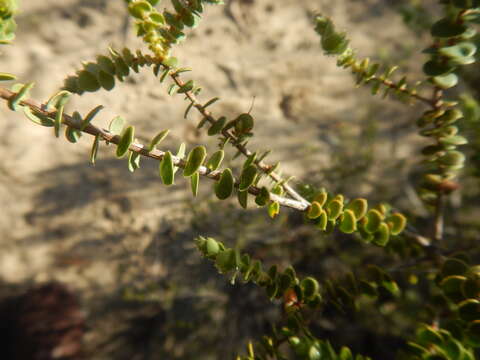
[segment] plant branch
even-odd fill
[[[193,93],[191,90],[184,93],[188,99],[200,113],[209,123],[213,124],[215,121],[210,111],[206,110]],[[253,153],[238,141],[237,137],[228,130],[222,130],[222,135],[229,139],[233,146],[237,148],[239,152],[248,157]],[[275,172],[271,172],[272,166],[265,164],[261,161],[255,161],[255,163],[260,170],[271,177],[275,182],[281,182],[282,178]],[[311,204],[299,194],[290,186],[285,183],[282,186],[286,193],[291,197],[305,206],[307,207]],[[180,78],[178,74],[170,74],[171,77],[180,88],[184,86],[185,84]]]
[[[79,125],[68,114],[63,114],[62,122],[71,127],[94,136],[99,135],[102,139],[111,143],[118,144],[121,136],[112,134],[106,130],[97,127],[91,124],[87,125],[82,131]],[[309,206],[303,202],[287,198],[270,193],[270,199],[277,202],[282,206],[294,209],[301,211],[305,211]],[[130,145],[129,150],[150,158],[161,160],[165,154],[165,152],[155,149],[149,152],[144,145],[135,142]],[[31,99],[21,100],[20,105],[29,107],[32,111],[49,117],[54,118],[57,111],[51,111],[47,110],[46,104],[39,104]],[[213,171],[202,165],[198,170],[199,174],[212,180],[217,181],[220,179],[221,171]],[[5,88],[0,87],[0,98],[8,101],[17,94]],[[181,168],[185,168],[186,162],[177,156],[172,156],[174,165]],[[260,193],[260,188],[251,185],[248,190],[249,193],[255,196]],[[238,183],[234,185],[238,187]]]

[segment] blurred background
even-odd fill
[[[402,266],[409,255],[397,251],[407,239],[398,238],[387,251],[363,244],[350,235],[320,233],[305,223],[301,215],[284,209],[274,222],[263,209],[241,210],[235,200],[220,202],[213,196],[211,181],[201,181],[199,197],[192,198],[188,184],[180,176],[173,187],[163,187],[157,173],[157,162],[144,159],[138,172],[130,174],[124,161],[117,160],[111,147],[101,146],[95,167],[88,162],[91,139],[85,136],[75,146],[2,107],[0,114],[0,153],[0,298],[6,299],[2,309],[31,309],[40,304],[34,294],[54,294],[48,305],[70,320],[77,331],[70,339],[83,337],[82,354],[90,359],[233,359],[249,339],[257,339],[285,318],[279,303],[272,303],[254,285],[232,284],[197,253],[192,239],[197,235],[213,236],[231,246],[236,245],[267,264],[292,265],[303,275],[312,275],[320,279],[340,279],[350,271],[360,271],[367,262],[386,266],[406,289],[398,302],[386,294],[375,301],[364,301],[361,311],[343,313],[328,305],[312,325],[316,335],[380,360],[394,358],[420,321],[431,322],[434,311],[421,305],[436,291],[427,287],[428,268]],[[428,28],[440,10],[437,1],[353,0],[229,0],[225,6],[209,6],[199,27],[188,34],[187,41],[173,50],[182,65],[193,68],[191,76],[203,89],[200,99],[221,98],[210,110],[230,118],[250,109],[256,121],[251,149],[272,151],[268,162],[280,161],[285,175],[295,175],[291,183],[303,191],[318,186],[351,197],[366,197],[373,205],[384,200],[405,213],[420,232],[429,230],[429,213],[416,194],[416,183],[421,170],[419,151],[426,141],[417,134],[415,120],[424,110],[421,104],[405,104],[392,99],[371,96],[369,87],[356,88],[350,74],[336,67],[334,58],[324,57],[310,19],[317,11],[333,18],[339,29],[347,31],[360,56],[400,66],[399,74],[407,73],[410,82],[423,80],[421,70],[424,58],[420,52],[430,43]],[[128,20],[124,1],[92,0],[22,1],[16,41],[1,53],[2,70],[16,74],[20,82],[35,81],[32,97],[43,102],[62,86],[64,79],[99,54],[106,54],[109,48],[145,49]],[[106,106],[94,122],[104,128],[115,115],[125,116],[142,141],[169,127],[171,134],[160,148],[175,150],[183,140],[189,149],[203,143],[213,153],[217,141],[196,129],[200,117],[192,111],[187,120],[182,117],[187,104],[181,96],[168,96],[166,86],[158,82],[146,68],[111,90],[73,98],[66,110],[85,113],[98,104]],[[479,108],[474,99],[480,75],[475,66],[463,74],[464,81],[448,97],[460,97],[468,115],[462,126],[471,143],[465,148],[470,159],[462,178],[463,188],[454,196],[448,210],[446,237],[467,249],[479,239]],[[24,324],[41,321],[37,314],[21,318]],[[70,354],[81,354],[74,344],[69,344]],[[21,306],[9,304],[15,295]],[[243,162],[239,159],[230,161],[233,167]],[[229,160],[236,153],[228,149]]]

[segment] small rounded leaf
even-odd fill
[[[259,206],[265,206],[270,200],[270,193],[266,187],[262,187],[260,190],[260,192],[255,198],[255,203]]]
[[[377,245],[381,246],[385,246],[388,243],[390,234],[390,230],[388,226],[385,222],[381,222],[377,230],[373,235],[374,237],[372,241]]]
[[[311,277],[307,277],[301,281],[300,286],[302,287],[304,296],[307,300],[318,294],[320,288],[319,284],[317,280]]]
[[[323,231],[325,231],[327,228],[328,220],[328,216],[326,211],[324,210],[323,209],[320,215],[316,224],[316,227]]]
[[[323,191],[316,195],[313,201],[315,201],[319,203],[322,207],[324,206],[328,198],[328,194],[324,191]]]
[[[470,321],[479,320],[480,318],[480,301],[479,301],[475,299],[468,299],[459,304],[458,309],[458,313],[460,318],[465,321]]]
[[[206,240],[205,247],[206,256],[210,257],[214,257],[219,253],[220,249],[220,247],[217,241],[214,239],[210,237],[209,236]]]
[[[356,222],[357,220],[353,211],[348,209],[343,212],[341,220],[339,230],[345,233],[352,233],[357,230]]]
[[[322,208],[320,204],[318,202],[314,201],[313,201],[309,207],[307,211],[307,215],[309,219],[314,219],[319,218],[322,212]]]
[[[84,70],[82,70],[78,76],[78,80],[77,84],[81,90],[90,92],[94,92],[100,89],[100,84],[95,75],[88,71]]]
[[[377,231],[378,230],[383,219],[383,216],[378,210],[374,209],[370,209],[367,213],[366,217],[367,221],[367,222],[364,226],[364,228],[366,232],[371,234]]]
[[[346,209],[348,210],[352,210],[354,214],[357,221],[361,219],[365,216],[366,213],[368,208],[368,204],[367,200],[360,198],[352,200],[347,206]]]
[[[453,22],[446,18],[445,18],[436,22],[431,28],[431,32],[432,36],[441,38],[445,38],[456,37],[461,35],[468,29],[465,25]]]
[[[276,201],[274,201],[270,203],[268,207],[268,213],[271,218],[275,218],[278,214],[280,210],[280,204]]]
[[[116,135],[120,135],[122,132],[126,122],[125,119],[119,116],[116,116],[116,117],[112,119],[109,125],[109,127],[108,129],[111,134]]]
[[[404,229],[406,225],[407,221],[407,220],[404,215],[403,215],[399,213],[395,213],[390,217],[389,217],[387,222],[390,228],[390,231],[392,235],[397,235],[401,233]]]
[[[215,135],[221,132],[226,123],[227,120],[226,117],[222,116],[216,121],[212,124],[208,131],[208,135],[211,136]]]
[[[207,162],[206,165],[206,166],[209,170],[213,171],[217,170],[224,158],[224,150],[219,150],[215,152],[214,152]]]
[[[102,70],[101,70],[98,75],[98,80],[102,88],[103,88],[109,91],[113,89],[115,85],[115,81],[113,76],[109,74]]]
[[[157,145],[163,141],[169,133],[171,131],[168,129],[166,129],[157,134],[151,141],[147,149],[150,152],[155,149],[156,145]]]
[[[253,117],[249,114],[247,113],[243,113],[236,118],[234,128],[235,126],[235,131],[240,134],[244,134],[248,133],[253,129],[254,125],[254,121]]]
[[[221,200],[227,199],[232,193],[233,192],[234,184],[234,178],[231,170],[227,168],[223,171],[219,180],[215,185],[215,193],[217,197]]]
[[[240,177],[239,191],[244,191],[246,190],[254,183],[257,176],[257,171],[255,165],[251,165],[244,168],[243,169],[241,174]]]
[[[174,182],[174,168],[173,161],[171,153],[168,150],[164,155],[159,165],[159,172],[163,183],[168,186],[168,185],[172,185]]]
[[[119,158],[123,157],[127,152],[131,144],[133,143],[134,139],[134,127],[132,126],[128,126],[123,132],[121,136],[121,138],[117,146],[116,155]]]
[[[342,214],[343,206],[343,202],[339,199],[334,199],[328,204],[327,209],[328,216],[329,220],[335,220]]]
[[[456,86],[458,82],[458,77],[455,73],[451,73],[446,75],[441,75],[433,77],[432,80],[434,84],[443,89],[447,89]]]
[[[192,176],[195,172],[197,172],[200,167],[204,161],[206,157],[206,150],[204,146],[198,146],[193,149],[190,152],[187,158],[187,159],[183,174],[184,177],[188,177]]]

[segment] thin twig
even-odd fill
[[[80,125],[73,120],[71,116],[63,114],[63,123],[71,127],[94,136],[99,135],[102,139],[111,143],[118,144],[120,140],[120,135],[114,135],[106,130],[97,127],[91,124],[87,125],[82,131]],[[280,196],[270,193],[270,199],[277,202],[282,206],[294,209],[301,211],[305,211],[309,206],[302,202]],[[155,149],[149,152],[144,145],[135,142],[130,145],[129,150],[154,159],[161,160],[166,152]],[[34,113],[38,113],[51,118],[55,117],[56,111],[52,111],[46,110],[46,104],[39,104],[33,100],[28,99],[20,101],[20,105],[29,107]],[[221,171],[213,171],[202,165],[198,170],[199,174],[212,180],[217,181],[220,179]],[[7,101],[17,94],[0,86],[0,97]],[[181,168],[185,168],[186,162],[178,157],[172,155],[174,165]],[[255,196],[260,193],[260,188],[251,185],[248,190],[249,193]],[[238,183],[234,185],[238,187]]]
[[[188,99],[206,120],[212,124],[215,122],[211,112],[205,109],[202,104],[198,101],[195,95],[191,91],[187,91],[185,94]],[[227,130],[222,130],[222,133],[225,138],[229,139],[233,146],[237,148],[239,152],[248,157],[253,154],[245,146],[238,142],[237,137]],[[303,204],[306,208],[311,204],[299,194],[291,187],[285,183],[282,186],[286,193],[294,199]],[[262,172],[269,175],[275,182],[281,182],[282,178],[275,172],[270,172],[272,166],[264,164],[263,162],[255,161],[255,163]],[[170,74],[172,78],[179,87],[182,87],[186,84],[180,79],[178,74]]]

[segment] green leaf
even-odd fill
[[[98,75],[98,80],[101,86],[102,87],[108,91],[112,90],[114,88],[115,84],[115,80],[113,76],[101,70]]]
[[[453,73],[449,73],[451,74],[437,76],[433,77],[432,80],[434,84],[443,89],[447,89],[456,86],[458,82],[458,76]]]
[[[367,222],[364,226],[365,231],[368,233],[372,234],[376,232],[379,228],[383,220],[383,216],[378,210],[374,209],[370,209],[367,213],[366,217],[367,221]]]
[[[128,164],[128,168],[130,172],[134,172],[136,170],[140,167],[140,163],[141,155],[138,153],[133,151],[129,151]]]
[[[170,57],[170,58],[163,60],[163,62],[162,62],[164,66],[172,68],[172,67],[176,67],[178,63],[178,59],[174,57]]]
[[[280,210],[280,204],[276,201],[274,201],[270,203],[268,207],[268,213],[269,215],[272,219],[276,217],[278,214]]]
[[[170,131],[169,128],[158,133],[151,141],[147,149],[148,152],[150,152],[155,149],[157,145],[163,141],[168,135]],[[182,157],[184,156],[179,156]]]
[[[226,123],[227,120],[226,117],[222,116],[216,121],[211,126],[208,131],[208,135],[211,136],[215,135],[221,132]]]
[[[447,152],[442,156],[438,158],[438,160],[442,165],[449,166],[455,166],[462,165],[465,161],[465,156],[462,152],[452,150]]]
[[[209,170],[213,171],[217,170],[224,158],[224,150],[222,150],[220,149],[212,154],[208,161],[207,160],[206,166]]]
[[[348,209],[344,211],[342,215],[339,230],[345,233],[352,233],[357,230],[356,222],[357,220],[353,211]]]
[[[184,114],[184,119],[187,119],[188,114],[191,109],[193,108],[194,104],[192,101],[187,107]]]
[[[55,114],[54,131],[56,137],[58,138],[60,133],[60,128],[63,121],[63,119],[64,105],[60,105],[57,110]]]
[[[346,35],[342,33],[331,32],[322,36],[321,43],[322,48],[326,54],[331,55],[339,55],[344,53],[348,49],[348,45],[349,41],[346,39]]]
[[[431,35],[435,37],[443,38],[447,38],[456,37],[461,35],[468,29],[465,25],[457,23],[453,23],[450,19],[445,18],[436,22],[431,28]]]
[[[381,246],[385,246],[388,243],[390,234],[390,230],[388,226],[385,222],[381,222],[376,232],[373,233],[374,237],[372,241],[377,245]]]
[[[407,221],[407,220],[404,215],[403,215],[399,213],[394,213],[393,215],[388,218],[387,223],[389,225],[391,234],[393,235],[397,235],[401,233],[404,229],[406,225]]]
[[[98,105],[88,113],[84,120],[82,122],[80,126],[80,130],[83,131],[98,113],[100,111],[105,107],[102,105]]]
[[[112,76],[116,74],[115,66],[111,59],[110,58],[106,56],[101,55],[97,57],[97,63],[102,71]]]
[[[187,158],[187,159],[183,174],[184,177],[189,177],[193,175],[200,167],[204,161],[207,155],[205,146],[198,146],[193,149],[190,152]]]
[[[439,138],[438,140],[442,145],[449,146],[453,145],[454,146],[458,146],[463,145],[468,143],[468,141],[465,137],[458,135],[454,135],[452,136],[448,136]]]
[[[425,63],[423,67],[423,71],[426,75],[431,76],[435,76],[444,75],[449,73],[453,71],[455,68],[447,63],[440,61],[434,60],[430,60]]]
[[[197,172],[195,172],[191,177],[190,179],[191,183],[191,188],[193,196],[197,196],[198,192],[199,182],[200,174]]]
[[[174,169],[173,161],[171,153],[168,150],[164,155],[159,165],[159,172],[163,183],[168,186],[168,185],[172,185],[174,182],[174,172],[173,167]]]
[[[51,127],[54,126],[54,120],[50,119],[49,117],[45,116],[42,114],[34,114],[30,108],[31,107],[25,106],[24,105],[23,110],[23,111],[27,118],[33,122],[39,125],[47,127]]]
[[[317,202],[315,201],[314,200],[308,208],[307,213],[307,217],[310,219],[314,219],[319,218],[322,212],[322,208],[320,204]]]
[[[419,328],[416,335],[421,344],[430,345],[430,344],[443,345],[444,341],[444,339],[440,332],[435,329],[432,327],[427,325],[423,325],[420,329]]]
[[[248,205],[248,191],[238,191],[237,193],[237,197],[240,204],[242,208],[246,209]]]
[[[235,251],[232,249],[227,249],[224,251],[222,251],[218,253],[216,258],[215,261],[216,266],[221,273],[226,273],[230,271],[235,269],[236,265],[236,260]]]
[[[125,62],[122,57],[118,56],[117,55],[114,59],[114,63],[117,77],[121,80],[122,80],[122,77],[127,76],[128,76],[130,71],[128,66]]]
[[[183,94],[181,93],[186,93],[190,91],[194,88],[194,84],[193,80],[189,80],[189,81],[181,86],[177,92]]]
[[[469,324],[466,334],[467,339],[469,344],[473,347],[477,347],[476,348],[480,347],[480,320],[475,320]]]
[[[90,72],[86,70],[82,70],[78,75],[78,79],[77,83],[80,89],[84,91],[93,92],[99,90],[100,86],[100,84],[95,75]]]
[[[343,202],[338,199],[334,199],[328,204],[327,208],[327,212],[329,220],[335,220],[342,214],[343,206]]]
[[[459,302],[465,299],[462,289],[466,279],[464,276],[454,275],[453,276],[449,276],[445,278],[441,281],[440,285],[446,296],[450,298],[453,302]]]
[[[353,211],[354,214],[357,221],[361,219],[365,216],[366,213],[368,208],[368,204],[367,200],[360,198],[352,200],[347,206],[346,209],[349,210]]]
[[[470,321],[479,320],[480,318],[480,301],[479,301],[475,299],[467,299],[459,304],[458,307],[458,313],[460,318],[465,321]]]
[[[47,101],[46,108],[49,110],[53,108],[57,108],[61,106],[61,105],[65,105],[71,95],[69,91],[63,90],[55,94]]]
[[[0,72],[0,81],[6,81],[15,80],[16,78],[16,76],[12,75],[12,74]]]
[[[220,99],[219,97],[215,97],[211,99],[201,107],[205,110],[206,108],[214,103]]]
[[[324,206],[328,198],[328,194],[324,191],[321,192],[317,194],[316,195],[313,200],[314,201],[318,202],[322,207]]]
[[[93,142],[90,154],[90,161],[93,165],[95,164],[98,151],[100,136],[101,135],[97,134],[94,139],[94,142]]]
[[[255,203],[259,206],[265,206],[270,200],[270,193],[266,187],[262,187],[260,190],[260,192],[255,198]]]
[[[251,165],[243,169],[242,172],[240,176],[239,185],[239,191],[244,191],[248,189],[255,181],[257,177],[257,171],[255,165]]]
[[[218,182],[216,182],[214,188],[216,196],[221,200],[227,199],[232,194],[234,186],[235,180],[233,176],[232,171],[228,168],[222,172],[222,173]]]
[[[68,141],[72,143],[74,143],[78,142],[78,141],[81,136],[81,132],[78,130],[74,128],[67,126],[65,132],[65,136]]]
[[[210,237],[209,236],[206,240],[205,249],[205,254],[206,256],[211,258],[215,258],[220,251],[220,247],[218,242],[214,239]]]
[[[461,42],[455,45],[439,48],[438,52],[442,55],[455,60],[456,58],[473,57],[477,51],[477,47],[473,43],[469,42]]]
[[[170,96],[174,94],[177,89],[179,88],[177,84],[174,83],[170,85],[167,91],[167,92]]]
[[[126,154],[134,140],[134,127],[132,126],[128,126],[123,132],[121,136],[121,138],[117,146],[116,155],[119,158],[123,157]]]
[[[176,156],[179,158],[183,159],[185,155],[186,147],[185,143],[181,143],[177,152]],[[175,166],[173,171],[174,175],[175,175],[179,168]]]
[[[442,277],[447,277],[453,275],[465,275],[469,268],[469,266],[463,261],[459,259],[453,258],[449,258],[443,263],[442,267],[441,272]]]
[[[300,283],[301,288],[302,287],[304,296],[307,300],[318,294],[320,288],[319,284],[317,280],[311,277],[305,277]]]
[[[318,219],[318,222],[316,223],[316,227],[323,231],[325,231],[327,228],[328,220],[328,216],[326,211],[324,210],[323,209]]]
[[[34,85],[34,83],[29,83],[24,85],[23,85],[19,91],[12,97],[8,100],[8,105],[11,110],[15,111],[19,110],[20,104],[21,101],[27,97],[30,90]]]
[[[119,135],[121,134],[126,123],[125,119],[124,118],[120,116],[116,116],[116,117],[112,119],[109,125],[109,129],[108,127],[109,132],[113,135]]]
[[[153,10],[152,7],[149,2],[140,0],[141,1],[132,2],[129,4],[128,9],[130,15],[138,19],[142,19],[147,16]]]
[[[238,116],[235,120],[234,126],[235,128],[236,133],[240,134],[244,134],[248,133],[253,129],[254,125],[254,121],[253,117],[249,114],[247,113],[243,113]]]
[[[344,346],[344,347],[341,348],[339,356],[339,360],[354,360],[353,357],[352,353],[351,353],[350,349]]]

